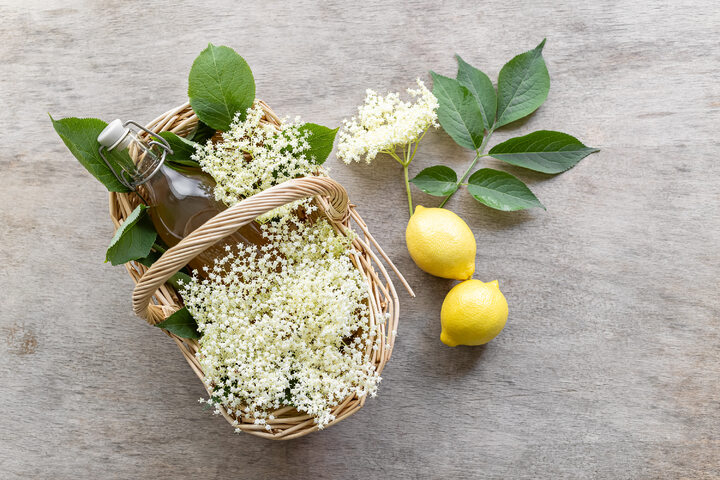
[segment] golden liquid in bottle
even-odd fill
[[[163,164],[142,187],[149,205],[149,212],[155,228],[160,238],[169,247],[174,246],[193,231],[227,207],[224,203],[216,200],[213,192],[215,183],[211,176],[203,172],[199,168],[174,166],[172,168]],[[225,245],[234,246],[238,244],[261,245],[267,242],[263,237],[258,223],[253,221],[210,247],[189,262],[188,265],[202,275],[204,266],[212,270],[214,261],[227,255]]]

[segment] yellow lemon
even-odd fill
[[[426,208],[418,205],[408,223],[406,230],[406,242],[409,253],[418,267],[429,274],[444,278],[466,280],[473,275],[475,267],[476,243],[474,235],[466,223],[454,213],[446,209],[440,208]]]
[[[497,280],[487,283],[474,279],[462,282],[451,289],[444,300],[441,310],[441,318],[442,330],[440,338],[443,343],[452,347],[459,345],[481,345],[487,343],[498,335],[505,326],[508,315],[508,305],[504,296],[501,292]]]

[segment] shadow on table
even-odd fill
[[[434,340],[434,345],[428,345],[427,354],[432,356],[433,361],[427,363],[427,372],[436,375],[447,375],[455,378],[464,376],[472,373],[476,373],[481,366],[481,361],[487,350],[487,345],[473,346],[463,346],[449,347],[443,344],[438,340]]]

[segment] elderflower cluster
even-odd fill
[[[437,99],[421,80],[417,79],[418,89],[407,88],[407,93],[416,100],[409,103],[401,100],[399,93],[390,93],[385,96],[380,96],[373,90],[367,89],[364,105],[358,107],[358,116],[343,121],[343,127],[339,134],[339,140],[337,156],[347,163],[364,159],[369,163],[380,153],[393,152],[396,146],[406,145],[419,140],[430,126],[438,127],[436,111],[439,105]]]
[[[212,394],[207,403],[216,407],[222,406],[238,419],[245,417],[270,430],[271,410],[290,405],[314,417],[320,429],[335,419],[330,410],[350,394],[374,396],[379,380],[369,353],[378,349],[382,336],[377,326],[371,328],[367,286],[348,254],[352,240],[336,232],[326,220],[304,221],[292,213],[263,224],[261,228],[266,242],[262,245],[239,245],[234,249],[226,246],[227,255],[217,260],[205,279],[194,276],[182,293],[187,307],[197,321],[201,336],[197,356]],[[307,214],[317,207],[306,203]]]
[[[253,107],[248,109],[243,121],[237,113],[229,129],[222,133],[222,142],[209,142],[198,149],[192,158],[198,162],[203,170],[211,175],[217,183],[214,192],[216,199],[230,206],[261,191],[290,179],[313,174],[318,169],[311,158],[305,154],[311,149],[308,140],[309,131],[301,129],[299,119],[292,122],[282,121],[279,132],[277,127],[262,121],[264,112],[257,102]],[[296,205],[290,205],[283,209],[274,211],[268,218],[291,211]]]

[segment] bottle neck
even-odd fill
[[[137,187],[146,183],[158,173],[164,163],[166,152],[155,143],[147,143],[131,130],[121,141],[116,148],[125,152],[131,157],[133,168],[124,170],[124,174],[129,180],[130,186],[136,189]]]

